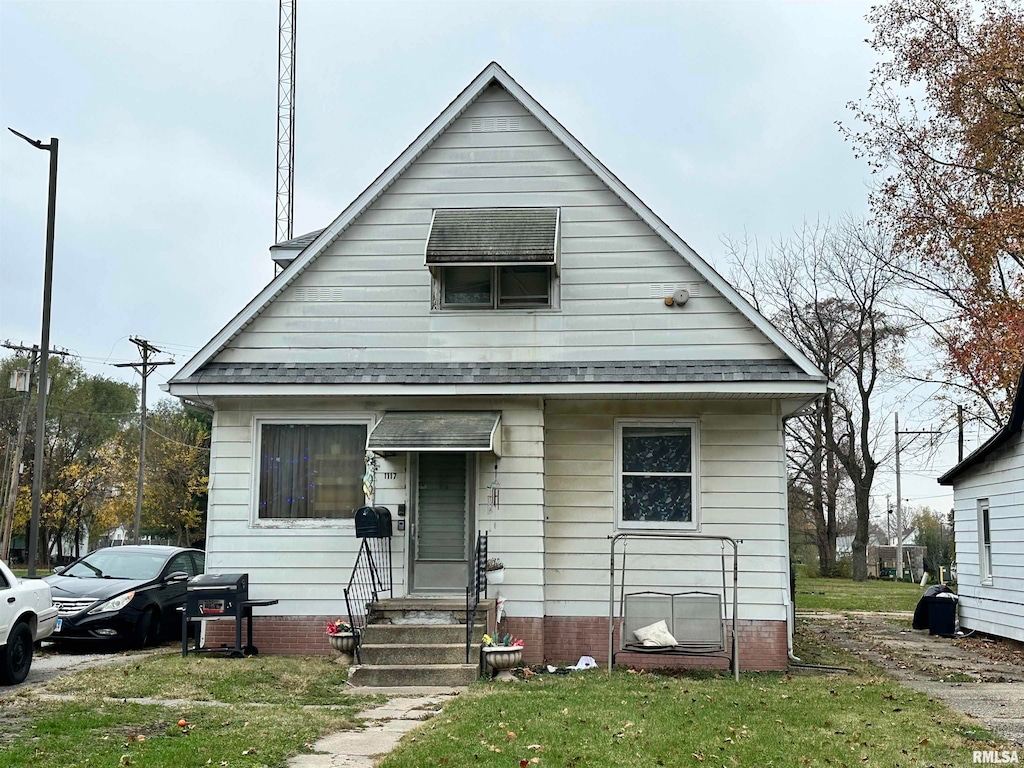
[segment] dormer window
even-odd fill
[[[488,208],[484,209],[435,209],[426,249],[426,264],[435,276],[436,298],[435,306],[442,309],[532,309],[552,307],[557,274],[559,212],[558,208]]]

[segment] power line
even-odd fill
[[[135,544],[139,543],[144,482],[146,423],[146,404],[147,382],[149,375],[159,366],[174,364],[174,360],[151,361],[150,354],[162,354],[162,351],[143,338],[133,336],[129,339],[138,349],[142,359],[138,362],[117,363],[114,367],[130,367],[140,374],[142,379],[140,402],[140,440],[136,506],[133,528],[133,540]]]
[[[212,449],[209,447],[199,446],[183,442],[167,436],[150,427],[148,427],[148,431],[168,441],[182,446],[191,448],[208,452]]]

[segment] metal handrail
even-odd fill
[[[348,585],[344,590],[345,603],[355,640],[355,652],[356,662],[360,664],[360,651],[362,634],[367,622],[367,609],[370,604],[376,603],[385,592],[392,597],[393,591],[391,537],[381,538],[364,538],[361,543]]]
[[[481,592],[487,598],[486,566],[488,555],[488,532],[478,531],[473,557],[469,564],[468,581],[466,591],[466,663],[470,664],[470,657],[476,611],[479,605]]]

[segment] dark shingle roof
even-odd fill
[[[805,373],[790,360],[736,360],[732,361],[657,361],[479,363],[210,363],[181,383],[206,384],[406,384],[411,385],[454,384],[637,383],[798,382],[823,381]]]
[[[271,250],[277,249],[290,250],[302,250],[311,244],[321,233],[324,229],[319,229],[291,239],[290,240],[281,242],[271,246]]]
[[[439,209],[435,211],[426,249],[426,264],[432,265],[470,263],[487,264],[503,262],[553,264],[555,260],[558,208],[475,208],[471,209]]]

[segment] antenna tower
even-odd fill
[[[293,198],[295,91],[296,0],[280,0],[279,5],[278,107],[277,132],[276,211],[275,244],[292,239],[294,202]]]

